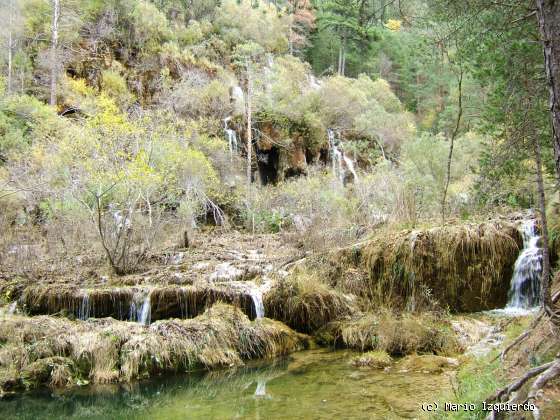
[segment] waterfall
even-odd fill
[[[87,320],[90,316],[90,307],[89,292],[85,291],[81,301],[80,304],[78,312],[78,318],[81,320]]]
[[[514,273],[511,282],[509,294],[509,301],[505,309],[527,309],[537,306],[540,302],[540,281],[542,273],[542,250],[539,246],[540,237],[538,233],[535,219],[530,219],[523,223],[521,231],[523,239],[523,248],[514,265]]]
[[[143,325],[149,325],[151,322],[151,306],[150,293],[151,292],[147,291],[136,292],[133,298],[130,309],[130,313],[129,317],[131,321],[135,321]]]
[[[255,310],[257,320],[258,319],[263,318],[265,314],[265,312],[263,300],[263,293],[261,289],[257,287],[250,289],[250,294],[252,299]]]
[[[256,397],[262,397],[266,396],[266,382],[268,382],[264,379],[258,379],[257,382],[257,386],[254,395]]]
[[[355,170],[353,161],[345,155],[343,155],[343,158],[347,168],[351,172],[353,176],[355,181],[359,180],[358,179],[358,176]]]
[[[358,181],[358,177],[354,163],[344,152],[339,141],[336,137],[334,130],[328,128],[327,133],[329,145],[333,174],[343,185],[345,180],[346,174],[345,166],[352,175],[355,182]]]
[[[5,313],[7,315],[12,315],[16,312],[17,306],[17,301],[13,301],[13,302],[9,304]],[[4,311],[0,311],[1,314]]]
[[[237,138],[235,130],[231,129],[230,129],[228,124],[231,119],[231,117],[227,117],[224,121],[224,129],[226,137],[227,142],[228,140],[228,145],[230,156],[230,160],[234,159],[233,158],[234,153],[237,153],[238,145]]]

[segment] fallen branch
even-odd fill
[[[525,373],[522,377],[511,383],[507,386],[499,390],[491,397],[486,401],[488,402],[501,401],[504,396],[507,398],[514,392],[521,388],[528,380],[544,372],[554,364],[554,362],[550,362],[531,369]]]
[[[527,338],[541,320],[544,314],[545,313],[541,310],[535,319],[534,319],[529,328],[528,328],[522,333],[511,343],[495,358],[494,357],[493,361],[499,358],[503,362],[507,353],[512,349],[519,344],[526,338]]]
[[[504,361],[507,353],[516,346],[520,343],[526,338],[527,338],[541,320],[545,312],[541,310],[530,326],[502,351],[499,356],[498,356],[492,360],[501,359],[499,360]],[[560,298],[560,291],[557,291],[552,298],[552,304],[556,303]]]

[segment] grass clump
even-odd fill
[[[453,355],[462,350],[449,322],[437,315],[428,313],[422,314],[414,314],[406,313],[397,315],[387,311],[379,314],[367,313],[349,320],[336,321],[330,324],[319,333],[319,340],[337,346],[346,347],[362,351],[375,350],[384,351],[391,355],[399,356],[417,353],[423,353],[443,355]]]
[[[436,418],[463,419],[483,419],[488,416],[488,412],[482,410],[482,403],[498,389],[506,384],[506,380],[499,360],[493,360],[497,354],[494,353],[482,359],[471,360],[463,364],[459,370],[457,376],[457,384],[454,390],[454,394],[447,395],[442,399],[442,403],[447,402],[458,404],[468,404],[475,403],[475,411],[440,412],[436,414]]]
[[[356,311],[349,297],[321,282],[317,275],[303,270],[295,270],[288,278],[278,281],[266,295],[264,303],[267,315],[272,318],[280,320],[295,330],[306,333],[313,333],[330,322],[350,315]]]
[[[355,357],[351,360],[352,365],[359,367],[369,367],[379,369],[383,369],[391,365],[393,361],[391,357],[387,352],[383,351],[370,351]]]

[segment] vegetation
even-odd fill
[[[319,338],[332,345],[351,348],[362,351],[372,350],[385,352],[394,356],[401,356],[419,353],[447,355],[453,355],[461,351],[455,335],[448,322],[442,317],[435,314],[426,313],[421,315],[414,315],[410,314],[396,315],[390,312],[383,312],[377,315],[369,314],[358,316],[348,320],[336,321],[328,325],[324,330],[319,333]]]
[[[557,1],[331,0],[0,0],[0,299],[1,303],[0,336],[1,389],[126,381],[160,372],[238,365],[245,359],[288,353],[304,346],[303,333],[315,336],[321,343],[368,352],[354,360],[358,366],[386,366],[392,357],[422,353],[423,359],[407,359],[413,372],[415,360],[429,360],[438,371],[448,356],[466,350],[449,321],[450,313],[504,308],[515,263],[524,244],[520,220],[533,219],[541,237],[534,258],[542,311],[501,352],[503,364],[522,347],[533,356],[519,385],[494,361],[491,378],[467,367],[459,373],[462,399],[486,393],[489,402],[539,401],[540,391],[560,377],[560,361],[555,353],[560,322],[557,264],[560,217],[556,204],[560,174],[560,7]],[[155,323],[146,328],[129,322],[141,296]],[[81,322],[75,318],[100,318]]]

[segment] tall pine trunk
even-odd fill
[[[536,0],[538,22],[542,40],[546,73],[550,97],[550,108],[553,136],[553,143],[555,162],[556,176],[558,184],[560,185],[560,0]],[[546,277],[546,272],[543,276],[542,298],[544,307],[549,313],[552,308],[552,303],[550,287],[550,276]],[[540,145],[537,140],[536,145],[537,157],[540,161]],[[544,224],[543,229],[546,229],[546,220],[543,207],[541,210]],[[539,195],[544,193],[539,185]],[[544,236],[542,240],[547,240]]]
[[[60,0],[52,0],[53,8],[53,13],[51,33],[51,40],[50,63],[50,105],[56,105],[56,95],[57,73],[57,59],[58,37],[58,28],[60,12]]]
[[[546,207],[545,194],[542,170],[542,158],[540,140],[535,133],[533,141],[536,164],[536,179],[537,185],[539,210],[541,222],[543,258],[543,268],[541,286],[541,300],[545,308],[549,308],[552,306],[551,295],[551,287],[550,282],[551,274],[550,259],[548,241],[548,226],[546,214]]]
[[[7,86],[7,91],[9,95],[12,91],[13,65],[13,35],[14,7],[13,0],[10,0],[9,5],[8,39],[8,63]]]
[[[541,34],[544,54],[546,75],[550,94],[550,109],[552,121],[553,135],[553,143],[555,155],[555,165],[557,178],[560,179],[560,1],[556,0],[536,0],[539,29]]]

